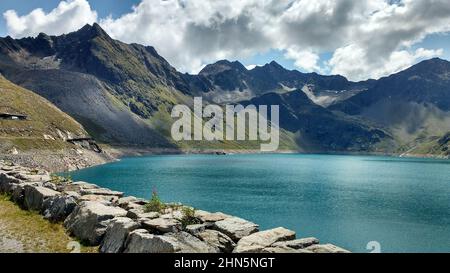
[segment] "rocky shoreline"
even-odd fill
[[[72,182],[53,176],[43,170],[24,167],[0,161],[0,193],[9,195],[12,201],[27,210],[37,211],[50,221],[63,223],[68,233],[84,244],[98,247],[101,253],[349,253],[345,249],[329,244],[320,244],[316,238],[308,238],[296,239],[296,232],[281,227],[260,232],[258,225],[246,220],[219,212],[214,213],[190,208],[181,204],[166,204],[161,211],[147,211],[149,201],[130,196],[86,182]]]

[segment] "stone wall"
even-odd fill
[[[296,239],[295,232],[281,227],[260,232],[258,225],[246,220],[219,212],[213,213],[196,209],[191,221],[197,224],[186,225],[184,221],[186,207],[180,204],[172,204],[160,212],[146,212],[145,208],[146,200],[130,196],[124,197],[123,193],[104,188],[85,182],[70,182],[54,179],[47,172],[10,164],[0,161],[0,192],[11,196],[12,200],[24,209],[38,211],[46,219],[53,222],[62,222],[71,235],[85,244],[99,247],[99,251],[105,253],[348,253],[348,251],[330,244],[320,244],[316,238],[308,238]]]

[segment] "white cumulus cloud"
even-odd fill
[[[88,23],[92,23],[97,21],[97,12],[93,11],[86,0],[71,0],[67,1],[61,1],[57,7],[47,14],[41,9],[35,9],[28,14],[20,17],[14,10],[8,10],[3,14],[7,24],[8,34],[14,37],[21,37],[34,36],[42,32],[52,35],[60,35],[80,28]]]
[[[450,6],[447,0],[357,0],[285,0],[232,0],[222,1],[186,0],[143,0],[129,12],[117,18],[97,18],[97,14],[90,6],[87,0],[67,0],[61,2],[56,8],[48,13],[38,9],[24,15],[18,15],[13,9],[4,13],[4,17],[7,23],[8,33],[14,37],[32,36],[42,32],[53,34],[60,34],[76,30],[86,23],[98,22],[112,37],[129,43],[133,42],[154,46],[170,63],[183,72],[197,72],[206,64],[222,59],[241,59],[257,54],[263,54],[271,49],[281,50],[286,58],[294,61],[295,66],[306,71],[339,73],[353,80],[381,77],[405,68],[422,59],[444,54],[441,49],[422,48],[420,42],[429,35],[437,33],[446,33],[450,31]],[[321,54],[332,52],[332,57],[328,60],[320,59]]]

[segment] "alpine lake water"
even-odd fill
[[[332,243],[354,252],[371,252],[373,246],[379,246],[381,252],[450,252],[450,160],[419,159],[369,156],[308,155],[294,154],[248,154],[244,155],[171,155],[124,158],[117,162],[69,173],[74,180],[90,182],[137,197],[150,198],[154,188],[164,202],[180,202],[202,210],[219,211],[241,217],[259,224],[261,230],[282,226],[296,231],[298,238],[316,236],[322,243]]]

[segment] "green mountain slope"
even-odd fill
[[[25,150],[34,148],[45,149],[59,149],[73,146],[64,139],[89,136],[83,127],[72,118],[57,108],[45,99],[34,93],[10,82],[0,75],[0,113],[20,114],[28,116],[26,120],[5,120],[0,118],[0,149],[5,151],[15,147],[20,150]]]

